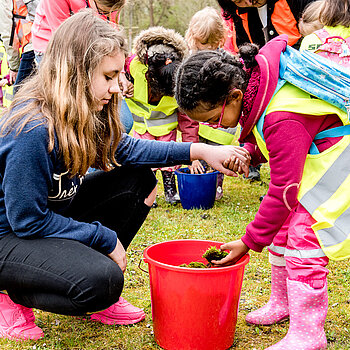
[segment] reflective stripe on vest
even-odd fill
[[[133,116],[134,122],[134,129],[138,134],[143,134],[147,131],[154,136],[157,137],[165,135],[176,128],[178,124],[177,110],[178,106],[174,97],[167,96],[163,96],[157,105],[152,105],[148,103],[148,83],[145,75],[148,68],[139,61],[135,55],[130,64],[130,73],[134,79],[134,98],[126,98],[127,104]]]
[[[293,257],[302,259],[317,258],[321,258],[326,256],[322,249],[318,249],[300,250],[288,249],[284,247],[274,246],[276,245],[272,244],[269,247],[270,250],[285,257]]]
[[[13,90],[13,86],[6,86],[4,87],[3,88],[3,106],[5,107],[9,107],[12,102],[14,95]]]
[[[312,227],[325,254],[332,260],[340,260],[350,257],[350,171],[349,167],[350,157],[350,136],[346,135],[338,142],[328,149],[318,154],[307,154],[303,174],[298,193],[298,200],[316,221]],[[349,121],[346,113],[332,105],[315,98],[311,98],[309,94],[289,84],[287,84],[279,90],[271,101],[267,109],[267,114],[276,111],[287,111],[315,116],[329,114],[337,114],[342,121],[344,125],[348,125]],[[258,146],[268,161],[268,151],[262,135],[262,126],[257,124],[253,130]]]
[[[216,129],[208,125],[202,124],[204,123],[199,123],[199,128],[198,135],[208,140],[216,143],[222,145],[230,145],[233,143],[234,139],[234,135],[227,131],[223,128],[218,128]]]
[[[31,38],[31,31],[32,23],[26,19],[28,12],[27,7],[23,0],[13,0],[13,11],[12,28],[10,42],[9,44],[15,48],[23,47],[30,42]]]

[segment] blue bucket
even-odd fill
[[[215,201],[216,191],[217,177],[219,173],[218,171],[211,172],[202,174],[191,174],[188,168],[182,168],[174,172],[177,176],[179,193],[181,201],[182,207],[185,209],[209,209],[213,207]]]

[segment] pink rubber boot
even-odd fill
[[[271,295],[269,300],[266,305],[259,309],[251,312],[246,316],[246,322],[250,324],[261,325],[271,325],[283,321],[289,317],[289,313],[287,291],[287,284],[286,286],[287,275],[286,266],[281,266],[271,265]]]
[[[105,324],[112,325],[117,325],[115,324],[123,325],[127,325],[137,323],[145,318],[145,314],[143,310],[134,306],[121,297],[120,297],[117,303],[114,304],[105,310],[92,314],[90,317],[91,320],[100,322]]]
[[[307,284],[297,281],[287,280],[289,305],[290,305],[290,325],[287,335],[279,342],[267,349],[270,350],[283,350],[287,349],[300,350],[322,350],[327,348],[327,341],[324,330],[324,326],[328,308],[327,282],[322,289],[314,289]]]
[[[0,337],[2,338],[22,340],[29,340],[27,339],[36,340],[42,338],[44,335],[43,331],[34,323],[35,317],[32,309],[16,304],[12,301],[8,295],[0,293]]]

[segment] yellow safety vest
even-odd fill
[[[1,74],[1,78],[7,75],[9,71],[9,69],[7,61],[7,57],[5,49],[2,42],[0,42],[0,51],[1,71],[0,69]],[[13,99],[13,86],[4,86],[6,87],[2,87],[3,95],[3,106],[5,107],[9,107]]]
[[[177,103],[174,97],[167,96],[163,96],[157,105],[152,105],[148,103],[148,83],[145,75],[148,69],[146,65],[143,65],[136,57],[131,61],[130,68],[130,72],[134,80],[134,94],[133,98],[126,98],[127,104],[132,114],[134,121],[134,129],[138,134],[143,134],[147,131],[154,136],[157,137],[165,135],[177,127],[178,121],[177,111],[178,107]]]
[[[341,140],[328,149],[318,154],[307,154],[297,199],[316,221],[312,227],[325,254],[332,260],[341,260],[350,257],[350,135],[344,135]],[[285,111],[313,115],[337,114],[345,126],[350,124],[347,113],[324,101],[312,97],[305,92],[287,83],[276,94],[268,106],[266,114],[276,111]],[[268,151],[260,130],[255,125],[253,132],[259,148],[268,161]]]
[[[199,128],[198,135],[206,139],[221,145],[230,145],[233,143],[234,139],[234,134],[232,134],[227,131],[223,128],[218,128],[216,129],[208,125],[201,123],[199,123]]]

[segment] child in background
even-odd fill
[[[153,27],[141,32],[134,40],[134,54],[129,59],[126,69],[134,86],[134,97],[125,99],[134,118],[134,137],[138,139],[144,139],[162,141],[176,141],[178,126],[182,134],[182,142],[198,142],[198,123],[193,121],[184,114],[179,112],[177,103],[173,96],[174,80],[174,75],[180,63],[187,53],[187,46],[182,36],[173,30],[160,27]],[[175,206],[180,200],[177,192],[174,171],[181,166],[160,168],[162,175],[166,202]],[[202,165],[197,161],[192,164],[191,171],[202,172]],[[153,207],[158,206],[155,201]]]
[[[317,30],[311,34],[306,36],[302,42],[300,50],[309,50],[321,55],[343,66],[350,68],[350,0],[324,0],[319,10],[319,20],[323,27],[322,29]]]
[[[304,37],[323,27],[323,26],[319,19],[320,12],[322,7],[324,3],[324,0],[317,0],[307,5],[304,10],[298,24],[300,34]]]
[[[278,343],[268,348],[272,350],[300,349],[315,350],[326,349],[327,341],[324,329],[328,306],[327,281],[329,257],[339,260],[349,257],[349,236],[350,219],[347,213],[350,203],[350,190],[346,180],[349,176],[349,167],[341,166],[350,162],[350,156],[343,149],[349,149],[350,136],[328,138],[314,140],[318,132],[349,124],[347,113],[287,83],[274,95],[279,74],[280,53],[285,50],[288,38],[285,34],[273,39],[260,50],[252,44],[243,45],[239,51],[244,63],[222,51],[204,51],[191,56],[180,66],[177,74],[175,96],[181,109],[195,120],[233,128],[240,122],[242,129],[240,139],[250,154],[252,163],[269,162],[271,179],[268,190],[253,221],[247,226],[245,235],[239,240],[222,245],[220,249],[226,249],[230,251],[227,257],[219,261],[213,261],[215,266],[232,265],[250,249],[261,252],[264,247],[269,246],[272,277],[270,301],[264,307],[248,314],[245,320],[251,324],[270,325],[290,317],[290,325],[287,335]],[[336,222],[337,226],[319,226],[325,223],[317,222],[312,215],[318,211],[322,212],[325,222]],[[312,142],[317,145],[320,155],[307,156]],[[256,125],[268,105],[262,128]],[[231,169],[238,169],[233,158],[225,165]],[[335,213],[334,202],[337,209]]]
[[[203,50],[216,50],[224,45],[226,38],[226,31],[223,20],[219,13],[213,7],[206,7],[194,14],[190,21],[189,26],[186,32],[185,37],[191,53]],[[229,145],[233,143],[237,128],[215,128],[207,123],[199,123],[199,142],[214,145]],[[219,173],[217,179],[216,200],[220,200],[223,196],[223,188],[224,174]],[[203,165],[207,168],[207,163]]]
[[[208,6],[194,14],[189,23],[189,26],[186,32],[185,37],[191,53],[195,52],[198,50],[215,50],[220,47],[224,45],[226,38],[226,31],[223,20],[217,10],[213,8]]]

